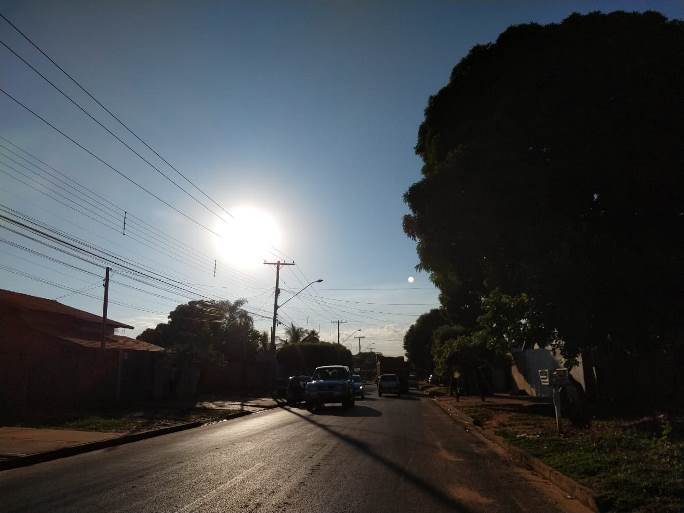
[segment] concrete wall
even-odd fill
[[[530,349],[532,350],[518,351],[513,352],[513,363],[511,367],[511,374],[515,385],[519,390],[524,392],[531,396],[538,397],[552,397],[552,387],[541,385],[539,378],[538,371],[542,369],[553,369],[563,367],[564,360],[559,351],[546,349]],[[572,369],[570,373],[575,380],[585,387],[582,362],[580,357],[579,364]]]

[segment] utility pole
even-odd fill
[[[333,323],[337,323],[337,343],[340,344],[340,324],[348,323],[346,322],[348,321],[334,320],[330,322]]]
[[[104,297],[103,304],[102,327],[101,350],[104,351],[105,349],[106,322],[107,320],[108,298],[110,267],[106,267],[105,273],[104,284]]]
[[[358,353],[361,353],[361,339],[367,338],[364,336],[357,336],[353,338],[359,339],[358,340]]]
[[[291,266],[295,265],[294,261],[290,263],[288,262],[282,262],[279,260],[275,262],[264,262],[264,265],[276,265],[276,278],[274,298],[273,318],[272,322],[271,337],[271,345],[272,349],[275,349],[275,337],[277,322],[278,300],[279,295],[280,291],[279,286],[279,272],[281,266]]]

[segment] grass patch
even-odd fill
[[[663,421],[658,430],[643,430],[623,420],[595,421],[589,429],[580,430],[567,426],[564,435],[558,436],[555,432],[555,420],[545,417],[519,413],[512,413],[505,424],[499,426],[497,433],[513,445],[525,450],[561,472],[590,487],[598,493],[601,503],[611,511],[636,511],[644,513],[671,513],[684,511],[684,442],[672,436],[671,422]]]
[[[465,413],[473,419],[475,425],[482,426],[493,418],[494,412],[490,408],[477,406],[467,406],[463,408],[464,413]]]

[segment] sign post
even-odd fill
[[[552,371],[549,369],[541,369],[538,371],[541,385],[551,386],[553,390],[553,403],[556,421],[557,431],[560,435],[561,431],[561,403],[560,392],[563,386],[569,385],[569,374],[567,369],[563,368],[557,368]]]

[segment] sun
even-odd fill
[[[256,207],[246,206],[240,206],[231,210],[232,217],[226,216],[223,222],[219,222],[214,230],[221,236],[216,238],[216,242],[219,253],[220,259],[234,266],[242,268],[252,268],[260,265],[282,241],[282,232],[275,218],[265,211]]]

